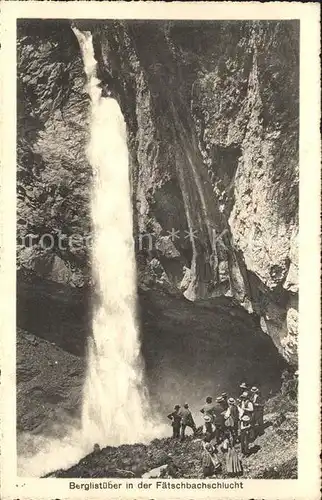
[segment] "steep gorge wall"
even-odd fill
[[[125,91],[119,94],[123,110],[132,116],[127,119],[130,126],[137,224],[140,235],[153,233],[153,246],[137,253],[143,262],[142,271],[151,287],[151,267],[158,281],[164,281],[163,269],[169,281],[191,300],[205,299],[223,294],[233,297],[249,311],[259,315],[262,327],[272,338],[287,359],[295,362],[297,338],[297,246],[298,121],[297,26],[289,23],[234,24],[232,30],[222,23],[201,28],[194,22],[189,27],[173,23],[157,23],[148,26],[143,23],[130,23],[97,30],[100,65]],[[117,52],[113,46],[115,38],[119,47]],[[137,104],[131,109],[129,98]],[[180,235],[171,232],[180,229]]]
[[[108,89],[119,101],[127,122],[133,181],[133,199],[139,282],[143,288],[161,287],[175,294],[183,294],[190,300],[202,300],[224,295],[229,296],[259,317],[262,329],[268,333],[286,359],[296,363],[297,327],[297,249],[296,242],[298,226],[298,25],[292,22],[250,23],[204,23],[156,22],[152,23],[111,21],[107,23],[80,25],[92,30],[104,96]],[[79,150],[85,152],[87,99],[83,95],[80,105],[84,118],[79,125],[80,140]],[[71,79],[81,87],[85,82],[80,67]],[[73,259],[72,279],[78,269],[85,269],[82,261]],[[48,151],[46,140],[39,144],[39,138],[37,144],[43,160]],[[60,253],[60,265],[70,267],[70,258]],[[90,175],[86,170],[86,161],[82,160],[84,167],[84,182],[89,181]],[[55,124],[58,130],[62,129],[61,117],[56,117]],[[67,122],[76,118],[78,111],[77,105]],[[70,57],[76,65],[77,49]],[[86,228],[90,234],[90,223],[86,214]],[[47,141],[58,143],[51,135]],[[75,256],[80,259],[81,249]]]

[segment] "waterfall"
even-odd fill
[[[96,74],[96,64],[91,33],[72,28],[80,44],[87,80],[87,89],[91,102],[90,137],[87,154],[94,176],[92,199],[92,216],[94,231],[92,257],[94,280],[99,293],[100,301],[94,312],[92,337],[89,338],[88,351],[87,372],[83,396],[82,427],[84,438],[90,440],[91,446],[95,442],[102,446],[136,442],[146,439],[150,420],[147,402],[144,392],[142,364],[141,366],[139,333],[136,323],[136,274],[132,220],[132,210],[129,175],[129,156],[127,146],[126,125],[120,108],[116,100],[109,97],[103,99]]]
[[[136,322],[136,272],[132,226],[132,212],[126,126],[121,110],[116,100],[102,97],[100,83],[96,75],[96,64],[91,33],[73,29],[81,48],[87,80],[87,91],[91,100],[90,139],[87,150],[88,159],[93,169],[92,216],[94,231],[92,254],[93,275],[99,302],[94,309],[92,331],[88,343],[87,370],[83,393],[81,422],[71,422],[67,418],[65,424],[54,425],[51,431],[53,435],[42,435],[36,436],[26,433],[19,437],[18,475],[23,476],[40,476],[59,469],[70,467],[93,450],[93,444],[98,443],[100,447],[149,441],[153,438],[164,436],[168,429],[152,416],[145,391],[141,358],[139,333]]]

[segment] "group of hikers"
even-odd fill
[[[204,423],[201,427],[197,428],[188,403],[184,404],[182,408],[178,404],[174,406],[174,411],[168,415],[173,429],[173,438],[185,439],[186,428],[190,427],[196,437],[201,436],[203,441],[202,460],[204,477],[209,477],[222,467],[218,457],[218,448],[226,454],[226,467],[228,475],[239,475],[242,471],[242,465],[235,448],[236,443],[240,443],[242,455],[246,456],[250,454],[249,443],[264,432],[264,404],[257,386],[250,387],[244,382],[239,385],[240,391],[239,398],[228,397],[227,393],[222,393],[214,402],[212,397],[207,397],[204,405],[200,411],[203,415]]]

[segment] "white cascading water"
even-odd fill
[[[103,98],[101,94],[100,82],[96,76],[96,64],[91,33],[73,28],[80,45],[87,77],[87,90],[91,100],[91,136],[87,154],[94,173],[92,213],[94,236],[92,256],[94,277],[99,294],[100,302],[94,312],[93,325],[93,336],[89,339],[87,376],[84,388],[82,422],[83,435],[89,439],[91,444],[95,442],[102,446],[136,442],[146,439],[149,432],[150,417],[144,391],[140,353],[139,333],[136,323],[136,272],[133,235],[132,210],[129,173],[129,159],[125,121],[117,101],[111,97]]]
[[[18,458],[18,475],[38,477],[55,470],[69,467],[93,450],[93,444],[98,443],[101,447],[147,441],[151,438],[165,436],[166,427],[153,421],[145,395],[141,362],[139,334],[136,322],[136,279],[133,236],[132,231],[132,213],[127,142],[125,121],[117,101],[111,98],[103,98],[96,74],[96,66],[91,33],[73,29],[80,45],[87,77],[87,90],[91,100],[90,140],[87,152],[94,175],[92,199],[92,215],[94,230],[93,250],[92,254],[94,275],[100,302],[96,307],[93,318],[93,330],[88,347],[87,372],[84,388],[81,429],[77,423],[66,425],[64,438],[56,439],[46,436],[33,436],[27,433],[20,437],[21,452]]]

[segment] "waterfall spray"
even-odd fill
[[[23,451],[19,453],[18,470],[21,476],[40,476],[59,469],[71,466],[93,450],[94,443],[104,446],[146,442],[155,437],[160,437],[165,434],[166,428],[153,420],[145,393],[138,327],[136,323],[136,276],[134,246],[132,230],[132,213],[126,128],[125,121],[117,101],[111,98],[103,98],[97,74],[91,33],[73,28],[81,49],[87,81],[87,91],[91,100],[90,139],[87,150],[87,156],[93,170],[92,215],[94,230],[92,257],[94,279],[100,302],[95,307],[92,332],[88,342],[87,370],[83,393],[83,401],[81,422],[59,424],[59,429],[53,429],[55,435],[64,434],[58,438],[49,436],[33,436],[27,433],[20,437],[20,447]]]
[[[92,209],[94,236],[92,258],[94,278],[99,292],[100,302],[94,311],[93,326],[93,335],[89,340],[87,373],[83,397],[82,429],[84,437],[103,446],[137,442],[146,438],[149,431],[146,423],[150,420],[147,401],[144,393],[143,374],[140,356],[139,332],[136,323],[136,279],[129,169],[126,127],[123,115],[116,100],[109,97],[103,99],[96,74],[96,64],[91,33],[73,28],[80,45],[87,77],[87,90],[91,100],[90,140],[87,152],[88,158],[94,173]]]

